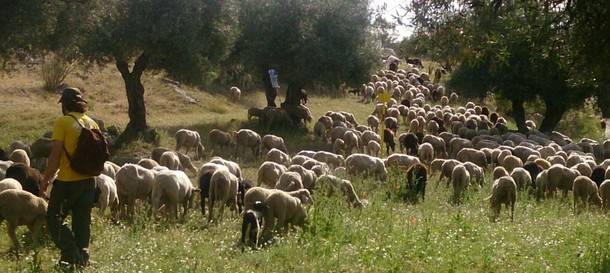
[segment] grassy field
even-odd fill
[[[450,190],[443,184],[437,187],[437,176],[430,179],[425,202],[414,205],[404,203],[397,194],[405,179],[399,170],[393,170],[387,184],[357,177],[351,178],[358,194],[370,204],[362,210],[349,209],[345,201],[316,193],[314,206],[309,210],[309,224],[304,231],[293,232],[258,251],[243,250],[238,243],[241,221],[236,214],[229,214],[221,224],[209,226],[197,208],[191,211],[184,222],[175,223],[150,219],[142,212],[132,220],[115,224],[94,210],[91,252],[95,264],[85,272],[610,272],[610,218],[594,208],[575,216],[572,211],[572,198],[551,200],[538,203],[525,192],[518,196],[514,222],[510,221],[504,209],[498,222],[490,222],[488,202],[484,201],[490,191],[490,176],[482,189],[468,191],[465,203],[457,207],[449,202]],[[161,132],[161,146],[174,147],[173,134],[179,128],[197,129],[205,139],[210,128],[236,129],[244,127],[257,128],[256,124],[245,120],[247,107],[263,105],[264,98],[261,93],[246,93],[240,104],[230,104],[222,94],[201,92],[195,88],[184,87],[188,94],[199,101],[195,104],[188,104],[170,87],[160,81],[162,75],[147,74],[144,80],[149,123]],[[40,90],[37,71],[23,71],[17,74],[0,76],[0,91],[4,96],[0,104],[0,146],[5,147],[15,138],[30,142],[50,129],[53,119],[60,115],[56,95]],[[106,121],[107,125],[125,126],[127,120],[125,96],[119,75],[111,68],[94,68],[88,73],[72,75],[67,81],[84,89],[92,107],[92,113]],[[45,238],[40,247],[32,248],[26,229],[22,227],[19,232],[25,245],[23,255],[18,259],[8,254],[0,255],[0,272],[53,272],[58,253],[49,238]],[[352,112],[360,122],[371,112],[372,106],[358,103],[356,98],[312,97],[308,105],[316,118],[328,110],[343,110]],[[274,132],[284,137],[291,153],[303,149],[330,149],[330,145],[314,141],[312,136],[301,131]],[[137,141],[118,153],[117,157],[146,157],[152,146]],[[258,162],[241,161],[247,178],[255,180]],[[0,252],[4,253],[11,246],[3,223],[0,227]],[[586,136],[597,139],[595,131]]]

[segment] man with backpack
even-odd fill
[[[95,201],[95,185],[94,176],[99,175],[109,155],[107,146],[97,124],[85,114],[87,107],[87,103],[79,89],[68,87],[63,90],[60,100],[63,116],[55,121],[52,136],[52,147],[40,192],[44,195],[52,177],[57,173],[57,178],[52,182],[53,186],[50,194],[47,213],[47,224],[52,240],[61,251],[60,266],[83,267],[89,264],[89,249],[91,217],[91,211]],[[72,217],[72,229],[64,222],[69,212]]]

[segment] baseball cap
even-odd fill
[[[81,101],[87,103],[87,101],[83,98],[83,94],[82,93],[78,88],[72,87],[67,87],[62,90],[62,94],[58,103],[66,101]]]

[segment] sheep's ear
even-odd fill
[[[202,191],[200,190],[202,189],[197,188],[193,189],[194,194],[195,193],[198,193]]]

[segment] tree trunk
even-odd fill
[[[525,116],[524,101],[521,99],[515,99],[511,101],[512,103],[512,108],[511,115],[514,119],[516,123],[519,132],[526,134],[528,131],[528,129],[525,123]]]
[[[117,141],[119,145],[129,142],[137,138],[139,134],[148,129],[146,118],[146,111],[144,99],[144,87],[141,81],[142,72],[146,69],[148,59],[148,55],[143,52],[136,60],[132,71],[129,71],[129,66],[126,60],[120,59],[116,59],[116,66],[122,76],[125,86],[128,103],[128,112],[130,121],[125,129]]]
[[[303,117],[302,109],[300,109],[304,107],[299,107],[301,103],[305,96],[305,94],[301,91],[304,85],[299,82],[290,82],[288,86],[286,93],[285,101],[281,104],[281,108],[285,110],[288,114],[294,125],[300,125]]]
[[[565,104],[558,103],[554,103],[550,101],[545,101],[546,108],[544,118],[541,124],[539,129],[541,132],[548,133],[552,132],[562,118],[567,109]]]
[[[610,82],[609,82],[605,84],[605,88],[597,92],[597,103],[603,119],[610,119]]]

